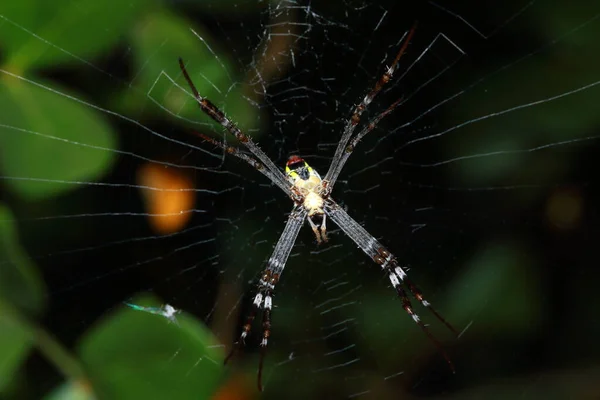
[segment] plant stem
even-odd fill
[[[17,309],[0,298],[0,312],[8,321],[13,323],[25,332],[43,355],[59,370],[68,381],[77,382],[86,382],[88,381],[83,368],[77,359],[49,333],[37,324],[21,314]]]

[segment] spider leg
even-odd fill
[[[374,129],[381,120],[397,108],[398,105],[400,105],[403,99],[401,98],[395,102],[389,107],[384,111],[374,118],[352,139],[346,147],[345,152],[340,155],[337,161],[337,167],[338,171],[341,171],[346,162],[353,152],[356,146],[361,139]],[[333,186],[329,183],[327,189],[329,194]]]
[[[227,153],[235,156],[243,160],[254,167],[260,171],[264,169],[264,165],[255,159],[242,152],[236,147],[230,146],[223,142],[210,137],[202,133],[193,131],[193,133],[201,138],[206,141],[222,149]]]
[[[258,374],[257,378],[259,391],[263,391],[262,384],[262,371],[268,343],[268,339],[270,335],[271,329],[271,317],[272,303],[271,290],[267,290],[265,297],[264,309],[263,314],[263,324],[262,322],[263,330],[262,339],[260,345],[261,348],[259,365]]]
[[[413,311],[412,305],[405,290],[402,287],[400,280],[392,270],[388,268],[387,270],[390,281],[397,292],[402,301],[402,306],[407,313],[411,316],[413,320],[423,331],[435,345],[448,364],[452,372],[455,373],[455,368],[450,358],[445,350],[438,340],[434,337],[426,326],[421,320],[419,316]]]
[[[243,327],[242,332],[238,340],[234,344],[230,352],[224,360],[224,364],[228,364],[227,363],[239,349],[240,347],[245,345],[245,339],[251,330],[253,320],[254,320],[257,313],[262,307],[263,301],[263,294],[261,290],[259,290],[254,299],[252,309],[247,318],[246,322]]]
[[[303,202],[299,199],[297,199],[297,194],[292,191],[289,184],[285,186],[280,186],[276,176],[259,161],[252,157],[242,152],[237,147],[229,146],[225,143],[198,132],[192,132],[204,140],[224,150],[225,152],[241,159],[257,169],[261,173],[278,186],[289,196],[297,202]]]
[[[395,256],[391,253],[371,235],[357,222],[344,211],[340,206],[331,199],[327,199],[325,203],[324,211],[342,230],[349,237],[379,266],[387,273],[389,278],[402,301],[404,309],[427,335],[436,346],[454,373],[455,369],[447,353],[414,311],[402,284],[406,284],[413,295],[419,302],[432,311],[432,313],[454,333],[458,333],[439,313],[432,308],[430,303],[424,299],[422,294],[412,282],[408,280],[406,273],[398,264]]]
[[[328,238],[326,232],[326,218],[327,218],[326,214],[323,214],[322,219],[321,228],[320,226],[321,233],[321,237],[324,242],[328,242]]]
[[[182,58],[179,58],[179,66],[199,106],[202,111],[224,127],[227,131],[236,137],[271,173],[267,176],[287,194],[291,196],[290,184],[285,176],[262,150],[252,141],[250,137],[246,135],[220,110],[211,102],[207,99],[201,96],[190,77],[183,62]]]
[[[458,337],[459,333],[454,327],[441,316],[441,314],[434,309],[429,301],[425,300],[422,293],[418,288],[408,277],[405,271],[399,266],[396,263],[395,266],[394,271],[400,280],[404,282],[408,287],[411,293],[423,306],[427,308],[435,315],[437,319],[441,322],[451,331]]]
[[[367,126],[362,129],[350,142],[349,147],[345,153],[349,155],[354,149],[359,141],[367,134],[373,130],[382,119],[396,109],[401,103],[404,98],[400,98],[389,106],[388,108],[370,121]]]
[[[336,149],[332,162],[324,180],[325,196],[330,193],[339,175],[343,166],[342,160],[344,153],[353,151],[347,145],[356,127],[360,122],[360,117],[364,111],[382,89],[384,85],[390,81],[397,67],[399,60],[405,52],[408,45],[416,29],[416,22],[405,36],[403,43],[399,51],[394,60],[377,82],[373,88],[353,110],[351,118],[347,122],[344,128],[344,131]]]
[[[316,224],[312,221],[311,217],[310,215],[307,219],[308,222],[316,238],[318,246],[319,245],[322,243],[322,236],[320,231]]]
[[[239,340],[235,343],[230,353],[225,360],[225,364],[244,342],[251,329],[252,324],[259,310],[263,310],[263,328],[262,339],[260,344],[261,352],[257,378],[258,387],[262,392],[262,373],[264,361],[266,354],[268,339],[271,333],[271,323],[272,301],[274,289],[282,273],[294,243],[307,215],[307,211],[304,207],[298,206],[294,206],[285,227],[265,268],[258,283],[257,293],[254,299],[252,310],[247,318],[246,323],[243,327]]]

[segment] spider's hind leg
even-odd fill
[[[407,285],[411,293],[417,301],[419,301],[422,305],[430,310],[440,322],[441,322],[452,332],[458,337],[459,333],[444,317],[431,306],[431,303],[424,299],[423,294],[418,288],[407,276],[406,272],[399,266],[395,265],[394,271],[400,279],[402,281]]]
[[[324,242],[327,242],[328,240],[326,233],[326,214],[323,214],[322,216],[322,220],[320,228],[321,233],[321,237]]]
[[[414,310],[410,300],[402,284],[407,285],[411,293],[421,304],[427,308],[443,323],[454,333],[457,334],[456,330],[434,309],[432,308],[430,303],[424,299],[422,294],[418,288],[409,280],[406,273],[398,264],[397,260],[385,247],[380,247],[376,250],[376,254],[373,259],[387,273],[392,285],[401,299],[404,310],[410,315],[413,320],[423,331],[435,345],[448,364],[452,372],[456,372],[454,366],[446,351],[421,320]]]
[[[262,371],[268,343],[268,339],[270,335],[271,329],[271,321],[272,299],[272,294],[271,290],[267,290],[265,296],[263,316],[263,324],[262,322],[263,330],[262,339],[260,345],[261,348],[258,375],[257,378],[259,391],[263,391],[262,382]]]
[[[252,309],[250,312],[242,329],[242,331],[237,341],[233,345],[231,350],[227,356],[224,360],[225,365],[236,353],[241,347],[245,346],[245,340],[247,336],[251,330],[253,321],[255,319],[256,315],[263,307],[263,290],[259,289],[259,290],[255,297],[253,302]]]
[[[312,230],[315,235],[318,245],[324,242],[326,243],[328,240],[326,233],[326,218],[325,213],[321,214],[316,213],[308,216],[307,220]]]
[[[224,361],[224,365],[234,356],[241,347],[245,346],[245,340],[251,330],[253,322],[258,312],[262,309],[262,339],[260,343],[260,358],[257,381],[259,390],[263,391],[262,382],[262,372],[268,344],[268,340],[271,333],[271,316],[273,304],[273,289],[278,280],[279,276],[271,271],[266,269],[259,283],[257,293],[254,299],[252,309],[248,316],[238,340],[234,343],[230,352]]]
[[[388,267],[385,269],[393,286],[401,300],[403,309],[410,315],[413,320],[429,338],[432,341],[448,364],[452,372],[455,373],[455,368],[449,356],[443,347],[433,335],[415,312],[408,296],[401,283],[401,279],[392,268]],[[439,318],[444,322],[446,321],[439,317]]]

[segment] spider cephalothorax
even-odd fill
[[[261,379],[263,362],[271,331],[271,320],[275,287],[279,280],[301,227],[306,219],[315,233],[318,242],[326,241],[325,221],[327,216],[366,254],[378,265],[387,276],[402,301],[402,306],[412,319],[434,342],[452,369],[453,365],[446,353],[415,312],[407,293],[409,291],[419,303],[432,311],[435,316],[457,335],[457,331],[434,310],[418,288],[411,281],[395,256],[380,243],[331,198],[330,194],[345,163],[356,147],[357,143],[368,133],[372,131],[380,120],[393,111],[402,101],[397,101],[373,119],[358,133],[354,133],[361,120],[362,113],[391,78],[415,30],[414,26],[405,36],[405,41],[391,65],[386,70],[370,92],[355,106],[346,124],[327,174],[323,178],[300,157],[294,155],[287,160],[285,175],[263,151],[213,104],[199,94],[180,59],[180,67],[202,111],[219,123],[241,143],[253,156],[202,134],[201,137],[253,166],[292,199],[294,204],[287,223],[259,280],[251,311],[246,320],[239,338],[225,361],[231,357],[239,346],[243,345],[258,312],[262,312],[263,322],[262,327],[261,354],[258,371],[258,386],[262,390]]]
[[[291,183],[295,184],[296,181],[300,179],[306,181],[312,176],[316,176],[320,178],[314,171],[306,162],[305,160],[298,156],[292,154],[289,158],[286,164],[286,173]]]
[[[326,230],[326,217],[323,209],[324,199],[322,194],[323,188],[321,176],[299,156],[291,155],[286,164],[286,174],[290,182],[293,186],[293,190],[299,195],[300,203],[308,212],[308,222],[312,229],[316,237],[318,244],[327,241]]]

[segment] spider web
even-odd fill
[[[309,227],[302,228],[275,294],[272,335],[263,375],[267,398],[398,398],[400,393],[488,396],[499,391],[535,398],[548,390],[574,391],[592,385],[598,353],[586,347],[599,332],[589,310],[600,301],[591,284],[599,273],[588,268],[594,258],[592,234],[597,231],[595,156],[598,149],[597,99],[600,87],[595,38],[600,28],[600,6],[584,3],[559,4],[550,1],[434,2],[398,5],[391,1],[274,2],[237,0],[219,3],[166,2],[114,8],[114,25],[93,22],[98,11],[93,2],[64,2],[81,21],[81,43],[60,32],[59,21],[26,20],[16,7],[0,7],[0,36],[14,38],[24,55],[7,44],[0,73],[3,109],[0,113],[0,192],[18,227],[20,239],[30,259],[42,273],[48,293],[42,324],[70,348],[88,331],[143,293],[205,322],[218,339],[221,358],[238,334],[253,297],[254,285],[285,224],[292,202],[253,168],[201,140],[194,131],[239,145],[197,108],[178,68],[177,57],[182,57],[199,90],[236,122],[281,167],[290,154],[299,154],[322,175],[326,172],[345,123],[354,105],[368,92],[395,56],[408,29],[418,20],[418,27],[394,78],[364,113],[363,124],[402,97],[402,104],[360,142],[341,174],[332,195],[360,223],[395,254],[428,299],[462,334],[457,341],[432,315],[417,307],[417,312],[448,351],[459,372],[453,375],[435,348],[403,310],[386,277],[335,225],[329,224],[330,243],[318,247]],[[249,397],[255,389],[260,322],[258,317],[246,348],[224,369],[223,388],[239,375]],[[27,373],[41,377],[37,394],[49,392],[62,378],[37,355],[27,363]],[[191,372],[216,363],[213,359],[189,354]],[[116,38],[94,53],[84,45],[104,35]],[[167,372],[173,359],[185,356],[176,343],[161,367]],[[571,378],[575,369],[584,367],[591,380]],[[8,252],[1,255],[3,268],[15,264]]]

